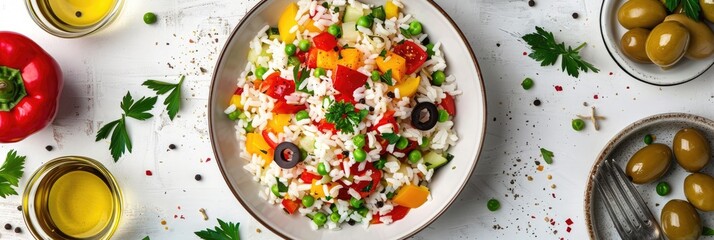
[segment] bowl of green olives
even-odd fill
[[[700,116],[682,113],[668,113],[647,117],[628,126],[609,141],[599,155],[590,173],[585,194],[585,205],[586,220],[591,239],[618,239],[619,237],[600,195],[594,191],[594,180],[597,176],[600,164],[607,159],[614,159],[622,168],[656,218],[664,234],[670,239],[697,239],[702,233],[703,226],[714,227],[714,164],[709,163],[712,157],[712,143],[714,143],[714,121]]]
[[[666,0],[603,0],[600,19],[600,25],[602,37],[609,54],[622,70],[634,78],[647,83],[660,86],[668,86],[681,84],[697,78],[714,65],[714,32],[712,28],[714,20],[714,1],[708,0],[687,0],[688,4],[695,4],[700,10],[681,7],[675,3],[684,1]]]

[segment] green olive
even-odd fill
[[[696,21],[683,14],[672,14],[665,18],[665,21],[674,21],[681,24],[689,31],[691,39],[686,53],[686,57],[694,59],[700,59],[707,58],[714,53],[714,33],[708,25],[702,21]]]
[[[673,150],[675,158],[681,167],[690,172],[697,172],[704,168],[708,164],[711,154],[709,142],[701,132],[695,129],[689,128],[680,130],[675,136],[673,142]]]
[[[636,152],[630,159],[626,167],[626,173],[631,179],[633,183],[640,184],[644,184],[652,182],[662,177],[670,167],[672,158],[672,150],[666,145],[658,143],[653,143],[655,144],[648,145]]]
[[[645,47],[647,38],[651,31],[643,28],[634,28],[625,33],[622,37],[620,46],[625,55],[631,59],[638,62],[645,63],[652,63],[652,61],[648,58]]]
[[[645,28],[650,29],[661,23],[667,15],[666,7],[657,0],[631,0],[628,1],[620,7],[617,14],[619,23],[627,29],[640,28]]]
[[[646,43],[646,52],[648,57],[652,62],[665,69],[674,65],[685,55],[690,39],[689,31],[680,23],[672,21],[668,21],[658,25],[651,31]]]
[[[698,213],[691,204],[683,200],[674,199],[668,202],[663,208],[661,214],[660,222],[663,232],[671,240],[697,240],[701,234],[702,228],[701,220]]]
[[[685,178],[684,184],[684,192],[687,199],[693,206],[702,211],[714,211],[714,178],[709,175],[701,173],[694,173]]]
[[[699,0],[700,5],[702,12],[702,16],[703,14],[704,18],[711,22],[714,22],[714,0]]]

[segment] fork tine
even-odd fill
[[[615,213],[615,209],[616,207],[611,204],[615,201],[609,193],[608,195],[608,190],[604,189],[603,184],[604,181],[597,181],[597,185],[596,188],[603,198],[604,202],[606,206],[606,209],[614,225],[620,236],[627,236],[627,232],[622,224],[624,222],[620,218],[618,213]]]
[[[635,198],[636,194],[633,194],[634,188],[628,179],[624,178],[624,172],[618,167],[614,161],[606,161],[606,167],[611,168],[609,172],[613,181],[618,183],[613,183],[616,196],[620,198],[625,201],[618,201],[622,206],[625,213],[625,217],[630,221],[633,230],[641,228],[645,224],[643,218],[645,217],[642,209],[646,206],[642,205],[638,205],[639,209],[632,205]],[[639,204],[638,201],[634,203]]]
[[[614,177],[611,168],[608,168],[607,161],[603,167],[602,165],[603,173],[602,178],[600,183],[603,191],[607,197],[612,209],[616,216],[617,217],[612,219],[621,223],[623,232],[627,233],[632,232],[635,228],[635,224],[633,224],[632,220],[628,218],[628,213],[622,203],[627,199],[622,199],[618,194],[615,186],[612,185],[618,185],[612,181]]]
[[[624,172],[621,168],[617,167],[613,161],[611,161],[612,166],[615,170],[616,174],[621,182],[624,182],[625,189],[626,193],[630,198],[635,200],[635,204],[639,206],[640,211],[635,211],[638,215],[642,217],[641,220],[647,219],[647,221],[655,219],[653,215],[647,206],[640,194],[636,194],[637,192],[634,186],[626,176]],[[647,224],[650,222],[640,222],[643,224]]]

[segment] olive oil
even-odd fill
[[[45,30],[52,34],[62,37],[79,37],[93,32],[102,28],[112,21],[118,15],[124,0],[27,0],[27,5],[33,19]]]

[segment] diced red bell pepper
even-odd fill
[[[312,69],[318,68],[317,67],[318,49],[316,48],[311,48],[308,53],[307,58],[307,66]]]
[[[262,136],[267,144],[269,145],[271,149],[275,149],[276,148],[278,144],[273,141],[270,137],[269,135],[270,131],[267,129],[266,129],[261,132]]]
[[[287,212],[291,215],[297,211],[297,209],[299,209],[301,202],[300,200],[295,200],[283,199],[282,204],[282,205]]]
[[[296,55],[298,58],[301,64],[305,63],[308,57],[309,53],[309,51],[299,51]]]
[[[321,180],[322,178],[322,176],[308,172],[304,172],[300,175],[300,179],[305,183],[312,183],[312,180]]]
[[[336,133],[336,129],[334,124],[327,122],[324,118],[323,120],[316,124],[318,129],[319,130],[324,133],[330,132],[334,134]]]
[[[446,97],[441,101],[440,106],[444,108],[449,114],[451,117],[455,116],[457,112],[456,111],[455,101],[453,97],[449,94],[446,94]]]
[[[337,65],[337,68],[334,74],[333,80],[334,88],[343,94],[347,94],[352,95],[356,89],[361,87],[365,85],[369,77],[363,74],[362,73],[341,65]]]
[[[348,200],[352,197],[349,193],[349,189],[352,189],[359,193],[362,198],[365,198],[377,190],[378,186],[380,183],[382,175],[382,171],[375,168],[373,164],[365,163],[365,167],[362,171],[358,171],[360,163],[355,163],[350,169],[351,175],[356,176],[362,176],[366,175],[368,171],[371,171],[371,181],[361,181],[358,183],[354,183],[349,186],[344,185],[343,181],[338,182],[344,186],[339,190],[338,199],[344,200]]]
[[[294,114],[302,110],[306,110],[308,106],[304,105],[292,105],[283,100],[284,101],[277,101],[274,106],[272,112],[278,114]]]
[[[294,81],[288,80],[281,77],[279,72],[275,72],[268,76],[261,84],[261,92],[263,92],[275,99],[279,101],[284,101],[285,96],[289,95],[295,92],[295,85]]]
[[[405,207],[397,205],[398,206],[394,206],[393,210],[390,212],[384,215],[385,216],[391,216],[392,220],[392,222],[395,222],[402,219],[407,215],[410,210],[410,208]],[[370,224],[381,224],[380,217],[378,214],[375,214],[370,222]]]
[[[369,130],[370,131],[377,131],[378,128],[384,125],[391,124],[393,127],[393,132],[395,133],[399,133],[399,128],[396,120],[394,116],[395,112],[394,110],[388,110],[376,125],[372,126]]]
[[[402,57],[406,60],[406,65],[407,69],[406,73],[407,75],[411,74],[415,72],[426,62],[428,54],[417,44],[412,41],[404,41],[404,43],[395,46],[393,52],[398,55]]]
[[[244,89],[242,88],[237,88],[234,93],[234,95],[241,95],[244,91]]]
[[[337,47],[338,43],[337,39],[334,36],[327,32],[323,32],[313,38],[314,46],[318,49],[325,51],[332,51]]]

